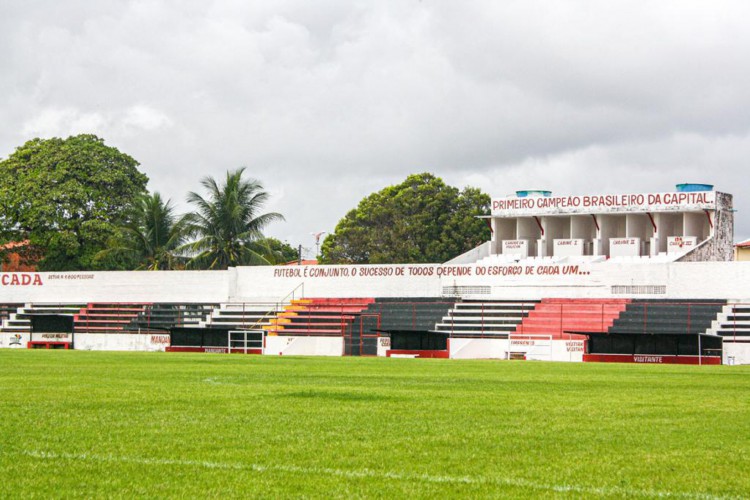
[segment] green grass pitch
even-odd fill
[[[490,361],[270,357],[227,355],[0,350],[0,497],[213,497],[458,497],[643,498],[729,498],[750,496],[750,367],[659,366]]]

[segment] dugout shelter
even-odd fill
[[[261,330],[239,330],[223,327],[174,327],[168,329],[170,336],[170,345],[164,349],[168,352],[195,352],[263,354],[265,346],[265,332]]]
[[[27,348],[62,349],[73,349],[74,345],[74,317],[71,315],[53,314],[34,314],[29,316],[30,326],[29,340]]]
[[[450,334],[445,332],[405,330],[389,330],[387,331],[380,331],[381,336],[386,336],[390,337],[390,348],[386,352],[386,356],[391,357],[445,358],[449,358],[449,341]]]
[[[608,332],[565,332],[587,337],[583,358],[584,362],[658,363],[665,364],[722,364],[722,337],[700,333],[645,333],[647,334]]]

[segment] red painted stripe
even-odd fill
[[[721,357],[717,356],[681,356],[655,355],[648,355],[642,354],[636,355],[614,354],[583,354],[583,362],[604,362],[627,363],[658,364],[685,364],[696,365],[700,364],[707,365],[718,365],[722,364]]]
[[[386,356],[391,358],[391,355],[414,355],[418,358],[449,358],[449,350],[386,350]]]
[[[533,308],[516,328],[513,334],[542,334],[551,335],[555,339],[563,339],[574,338],[563,332],[570,331],[593,332],[606,331],[626,308],[631,299],[613,299],[609,298],[597,299],[547,298]]]
[[[164,349],[168,352],[191,352],[214,353],[221,353],[225,354],[228,352],[228,348],[224,347],[194,347],[172,346],[168,346]],[[261,349],[248,349],[246,354],[262,354]],[[246,352],[241,348],[232,348],[231,353],[238,354],[243,354]]]

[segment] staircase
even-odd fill
[[[707,333],[714,334],[723,337],[725,341],[731,341],[750,342],[750,304],[744,303],[725,304],[721,311]]]
[[[318,336],[341,336],[351,332],[354,321],[374,300],[370,298],[310,298],[292,300],[275,318],[271,318],[267,330],[269,335],[295,335]]]

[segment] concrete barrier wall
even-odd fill
[[[129,351],[164,351],[166,346],[169,345],[169,335],[139,334],[101,334],[79,333],[74,335],[74,349],[79,350]]]
[[[29,333],[17,333],[0,332],[0,348],[26,348],[29,341]]]
[[[455,338],[450,340],[450,358],[455,359],[505,359],[507,356],[508,340],[504,339],[473,339]]]
[[[450,358],[455,359],[506,359],[509,351],[525,353],[528,360],[546,360],[568,362],[581,362],[584,348],[584,340],[559,340],[535,339],[526,339],[522,340],[529,343],[518,343],[511,345],[508,339],[458,339],[450,339]]]
[[[410,265],[315,266],[262,266],[237,268],[235,285],[231,293],[230,302],[252,301],[260,297],[268,299],[279,300],[295,290],[295,296],[320,297],[350,298],[355,297],[439,297],[441,293],[440,280],[434,264]]]
[[[169,343],[169,335],[163,334],[140,334],[136,333],[124,334],[104,334],[76,333],[73,337],[73,345],[76,350],[130,351],[163,351]],[[0,337],[0,348],[26,348],[30,339],[28,333],[13,333],[1,332]],[[34,338],[35,341],[43,340],[38,333]]]
[[[265,354],[270,355],[290,355],[313,356],[342,356],[344,351],[344,343],[342,337],[324,337],[282,336],[267,336],[266,341]]]
[[[750,364],[750,344],[744,343],[736,343],[726,342],[723,346],[723,364],[730,365]]]
[[[72,272],[50,273],[0,273],[0,303],[60,303],[119,302],[147,303],[152,302],[184,302],[213,303],[226,302],[228,297],[228,289],[233,271],[138,271],[116,272]]]
[[[548,297],[602,298],[617,297],[688,299],[721,299],[750,300],[750,262],[734,262],[549,264],[542,261],[522,261],[517,264],[508,264],[340,266],[266,266],[234,268],[226,271],[163,271],[40,273],[0,273],[0,303],[173,302],[218,303],[230,302],[279,301],[295,289],[295,297],[439,297],[450,287],[455,293],[478,294],[487,299],[538,299]]]

